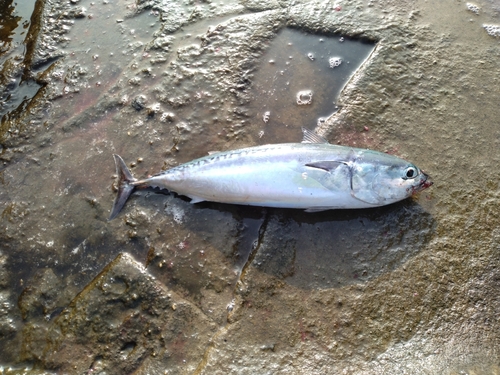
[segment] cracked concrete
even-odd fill
[[[8,58],[2,68],[1,90],[12,90],[7,81],[29,71],[29,80],[43,86],[20,110],[3,119],[0,131],[0,223],[0,373],[76,373],[225,374],[410,373],[499,373],[499,221],[498,152],[499,40],[482,26],[499,24],[499,8],[491,1],[476,2],[477,14],[463,1],[422,2],[378,1],[201,1],[80,2],[40,1],[40,24],[30,32],[31,57]],[[269,57],[287,26],[323,38],[357,38],[377,44],[373,52],[333,101],[339,110],[315,128],[332,142],[389,152],[411,160],[431,174],[436,185],[415,199],[372,210],[307,213],[297,211],[233,206],[213,203],[191,204],[182,197],[144,190],[134,195],[118,219],[106,222],[114,195],[112,153],[122,154],[136,176],[145,176],[214,151],[255,145],[299,140],[302,123],[294,113],[296,92],[281,91],[276,95],[290,96],[291,107],[273,108],[267,123],[258,104],[261,82],[274,80]],[[291,79],[309,84],[303,70],[311,68],[309,57],[289,65]]]

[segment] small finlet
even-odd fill
[[[301,143],[312,143],[323,144],[327,144],[329,143],[326,139],[322,137],[310,130],[303,127],[302,128],[303,138]]]
[[[310,213],[320,212],[332,209],[328,207],[312,207],[314,208],[309,208],[305,210],[305,212]]]

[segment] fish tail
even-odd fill
[[[137,181],[132,175],[122,158],[118,155],[114,154],[113,156],[115,161],[116,168],[116,172],[118,176],[117,192],[111,212],[108,221],[116,217],[121,210],[136,187],[136,184],[132,184]]]

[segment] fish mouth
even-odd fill
[[[434,182],[432,180],[430,176],[426,173],[422,171],[421,172],[423,176],[419,184],[413,187],[413,191],[412,193],[414,194],[426,189],[431,186],[432,186]]]

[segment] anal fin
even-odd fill
[[[200,197],[190,195],[188,196],[191,200],[190,203],[192,204],[199,203],[205,201],[205,199]]]

